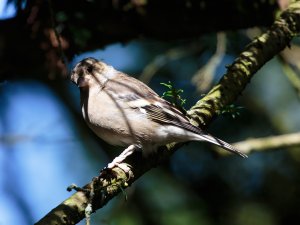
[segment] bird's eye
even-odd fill
[[[89,65],[86,70],[88,73],[92,73],[93,71],[93,66],[91,65]]]

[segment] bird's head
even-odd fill
[[[115,73],[115,70],[110,66],[94,58],[89,57],[89,58],[84,59],[78,63],[76,65],[72,70],[70,79],[74,83],[80,88],[84,89],[86,88],[90,88],[94,86],[104,86],[105,82],[109,79],[113,77]]]

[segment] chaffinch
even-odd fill
[[[128,147],[108,165],[108,169],[120,165],[126,157],[137,150],[142,150],[143,154],[148,154],[157,149],[157,147],[173,142],[198,141],[206,141],[221,147],[226,150],[237,154],[245,158],[247,156],[229,144],[205,132],[201,129],[191,124],[186,116],[169,102],[163,99],[149,87],[140,81],[123,73],[104,63],[93,58],[86,58],[78,63],[71,72],[71,81],[75,83],[80,89],[81,104],[83,116],[87,124],[95,133],[99,137],[110,144]]]

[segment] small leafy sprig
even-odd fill
[[[229,115],[234,119],[239,116],[240,116],[240,111],[245,108],[244,107],[233,105],[235,104],[233,104],[225,106],[223,109],[222,109],[218,111],[218,114]]]
[[[176,89],[171,82],[172,81],[168,81],[168,83],[159,83],[164,86],[169,90],[165,91],[162,95],[162,99],[163,98],[170,101],[173,105],[179,109],[184,112],[186,112],[186,111],[183,106],[186,103],[186,99],[182,98],[181,95],[184,92],[183,89]]]

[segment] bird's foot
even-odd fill
[[[118,168],[125,172],[126,176],[127,176],[127,180],[128,180],[134,177],[133,176],[132,168],[129,164],[122,162],[124,163],[114,162],[114,161],[110,163],[109,162],[108,166],[101,170],[100,175],[103,176],[108,176],[112,178],[116,178],[118,174],[112,169],[117,167]]]
[[[115,173],[112,169],[116,167],[120,168],[123,172],[124,171],[127,177],[127,180],[131,179],[133,176],[132,168],[129,164],[124,162],[125,159],[138,149],[140,149],[135,145],[130,145],[118,156],[110,163],[109,163],[107,167],[102,170],[100,174],[102,175],[107,174],[107,175],[111,175]]]
[[[113,161],[114,162],[109,163],[107,167],[109,169],[113,169],[111,168],[117,167],[121,169],[126,173],[127,173],[131,172],[131,168],[132,168],[129,164],[125,163],[117,163]]]

